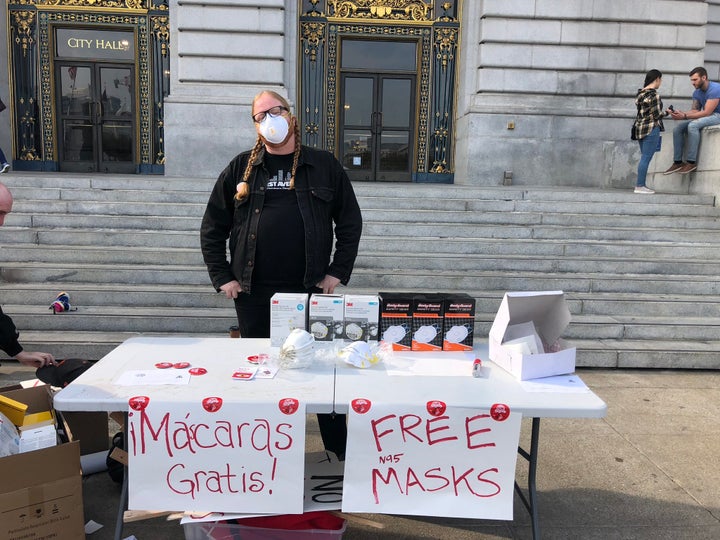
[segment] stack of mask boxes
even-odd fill
[[[391,345],[392,349],[398,351],[472,351],[476,300],[469,295],[464,293],[431,293],[423,294],[403,292],[380,292],[381,301],[380,332],[382,341]]]

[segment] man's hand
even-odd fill
[[[670,110],[670,114],[674,121],[675,120],[684,120],[685,118],[686,113],[685,113],[681,111],[674,110]]]
[[[42,352],[33,352],[23,351],[14,357],[14,358],[24,365],[37,368],[45,366],[56,365],[54,357],[51,354]]]
[[[241,287],[238,281],[234,280],[221,286],[220,289],[225,294],[227,298],[235,299],[242,291]]]
[[[324,294],[332,294],[337,286],[340,282],[340,279],[330,275],[325,275],[322,281],[318,282],[316,286],[322,289]]]

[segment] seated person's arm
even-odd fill
[[[693,109],[687,113],[687,119],[694,119],[706,117],[712,115],[715,111],[718,106],[720,99],[716,98],[717,99],[708,99],[705,104],[705,107],[701,110],[699,110],[699,104],[695,101],[693,101]],[[695,108],[697,103],[697,109]]]

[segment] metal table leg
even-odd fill
[[[124,464],[123,471],[123,479],[120,500],[118,506],[118,512],[117,516],[114,540],[122,540],[124,524],[124,514],[128,504],[128,484],[129,480],[128,476],[128,467]],[[123,447],[122,449],[127,451],[127,437],[128,413],[125,411],[123,430],[124,434],[123,441]]]
[[[530,448],[529,453],[521,447],[518,447],[518,453],[529,462],[528,479],[528,497],[525,496],[517,482],[515,482],[515,490],[530,516],[532,524],[533,540],[540,540],[539,518],[538,514],[536,480],[538,450],[539,446],[539,436],[540,418],[532,418],[532,426]]]

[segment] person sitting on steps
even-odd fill
[[[681,122],[673,129],[673,163],[663,174],[667,175],[677,172],[681,174],[686,174],[697,170],[697,156],[700,139],[700,130],[705,127],[720,124],[720,83],[709,81],[706,69],[702,67],[696,67],[689,74],[691,83],[695,89],[692,96],[692,107],[690,111],[668,110],[672,118]],[[683,163],[683,150],[686,145],[686,159]]]

